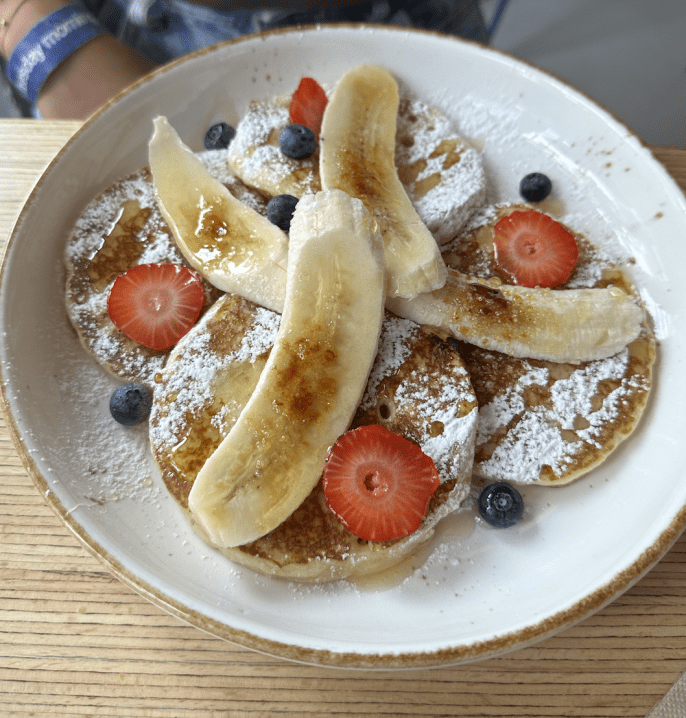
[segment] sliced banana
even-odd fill
[[[221,290],[238,293],[244,297],[276,311],[282,311],[288,251],[288,237],[282,230],[233,196],[224,185],[211,175],[196,156],[183,142],[164,116],[154,120],[154,133],[149,145],[149,158],[158,206],[174,235],[179,248],[191,265],[202,273],[208,281]]]
[[[377,225],[359,200],[352,199],[342,191],[333,190],[303,197],[297,207],[290,228],[290,250],[284,310],[276,341],[253,394],[229,434],[205,463],[195,481],[189,496],[189,507],[196,522],[215,546],[232,547],[258,539],[279,525],[301,504],[319,480],[330,445],[346,430],[361,399],[376,352],[384,310],[385,286],[383,241]]]
[[[389,296],[413,297],[421,293],[440,288],[445,283],[447,271],[435,240],[416,212],[398,176],[395,161],[396,124],[399,100],[398,86],[391,74],[382,68],[371,65],[361,65],[349,71],[340,79],[324,113],[320,137],[320,175],[323,189],[338,188],[361,200],[379,223],[385,246],[385,258]]]
[[[400,298],[387,299],[387,306],[392,312],[421,324],[438,326],[456,338],[477,346],[513,356],[573,363],[605,358],[614,355],[638,336],[646,314],[630,295],[617,287],[561,290],[497,285],[449,270],[448,280],[443,288],[408,300]]]
[[[423,324],[434,325],[455,337],[483,348],[496,350],[512,356],[544,359],[550,361],[575,363],[608,357],[616,353],[638,336],[645,312],[630,296],[618,288],[569,290],[530,289],[505,285],[495,285],[485,280],[469,278],[453,270],[447,270],[447,283],[440,289],[411,298],[387,297],[386,307],[399,316]],[[231,291],[277,312],[283,312],[286,290],[285,259],[279,265],[270,260],[250,267],[249,271],[237,272],[230,261],[224,261],[211,251],[190,253],[179,224],[171,223],[182,251],[197,269],[218,288]],[[203,187],[216,182],[202,165],[198,165],[190,159],[191,153],[164,119],[159,119],[151,147],[151,164],[156,166],[161,177],[161,167],[172,164],[165,183],[179,182],[181,187]],[[237,254],[248,254],[257,232],[267,224],[265,236],[277,255],[283,250],[278,241],[283,233],[252,209],[232,198],[223,205],[221,223],[233,227],[232,244]],[[184,195],[184,232],[189,233],[202,222],[202,205],[198,202],[191,206]],[[173,196],[180,190],[171,188],[163,197],[174,212]],[[234,221],[234,211],[241,221]]]

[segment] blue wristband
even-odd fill
[[[18,92],[32,103],[36,102],[42,86],[53,70],[70,55],[90,40],[104,31],[91,14],[78,4],[72,4],[59,9],[37,23],[16,46],[7,64],[7,76]]]

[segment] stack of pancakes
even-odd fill
[[[386,314],[377,357],[366,392],[350,428],[378,422],[418,444],[436,463],[441,481],[420,529],[409,537],[381,543],[363,541],[349,533],[326,507],[320,483],[296,512],[274,531],[249,545],[222,550],[230,559],[266,574],[307,581],[322,581],[377,572],[394,564],[431,536],[439,519],[461,509],[467,511],[471,480],[564,485],[599,464],[635,428],[648,397],[656,346],[649,327],[616,357],[572,365],[517,358],[460,343],[432,329]],[[110,372],[126,381],[142,381],[155,389],[150,425],[151,448],[165,484],[190,521],[187,498],[197,472],[231,428],[253,390],[275,338],[280,316],[240,297],[222,293],[207,284],[205,312],[197,324],[170,352],[149,351],[124,336],[110,321],[105,303],[114,278],[136,263],[167,262],[185,264],[156,205],[149,173],[146,168],[106,189],[87,206],[71,234],[65,251],[67,312],[86,350]],[[400,104],[395,156],[399,175],[418,213],[444,250],[446,265],[465,273],[483,277],[493,276],[492,226],[506,208],[484,208],[486,181],[480,154],[455,134],[444,114],[415,98],[404,96]],[[278,131],[288,123],[287,98],[252,103],[229,148],[200,154],[208,170],[242,201],[264,214],[268,199],[278,193],[302,194],[320,189],[316,158],[290,161],[277,150]],[[567,286],[606,286],[611,283],[633,291],[624,274],[579,236],[580,261]]]

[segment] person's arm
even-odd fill
[[[44,118],[83,119],[115,94],[156,67],[151,61],[110,35],[102,33],[90,40],[65,59],[50,75],[43,85],[36,105]],[[0,28],[0,49],[5,59],[9,59],[15,47],[33,26],[54,11],[68,4],[65,0],[22,0],[0,0],[0,20],[10,23]]]

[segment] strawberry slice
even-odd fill
[[[433,461],[418,446],[380,425],[370,425],[357,428],[341,436],[330,452],[323,474],[323,487],[327,505],[348,530],[360,538],[371,541],[386,541],[408,535],[418,529],[426,512],[428,503],[439,482],[439,476]]]
[[[535,210],[513,211],[500,219],[494,226],[494,246],[496,266],[516,284],[528,287],[550,287],[563,283],[568,279],[578,260],[578,248],[574,235],[560,223],[543,213]]]
[[[318,137],[324,112],[328,101],[325,91],[313,78],[303,77],[292,97],[289,109],[291,123],[303,125],[311,129]]]
[[[115,280],[108,297],[108,313],[114,324],[130,338],[151,349],[164,350],[174,345],[196,322],[204,303],[204,289],[197,273],[183,266],[167,263],[136,265]]]

